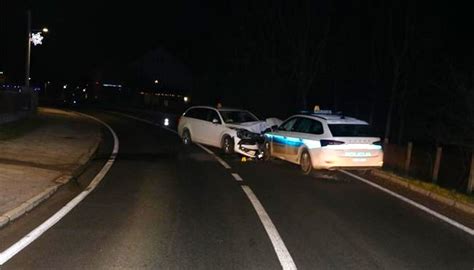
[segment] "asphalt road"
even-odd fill
[[[245,185],[252,189],[267,212],[298,269],[474,269],[474,237],[407,204],[356,180],[340,175],[329,178],[302,175],[295,166],[280,161],[262,162],[242,162],[236,157],[222,157],[232,168],[227,170],[212,156],[197,146],[184,147],[173,133],[147,124],[115,115],[100,113],[95,115],[110,124],[120,139],[120,150],[115,163],[97,189],[57,224],[5,264],[2,269],[280,269],[281,265],[274,248],[256,212],[240,185]],[[76,186],[58,194],[30,215],[0,231],[0,248],[5,248],[60,206],[61,202],[73,197],[78,191]],[[97,160],[83,178],[92,178],[110,149],[110,138],[106,136],[106,141]],[[238,173],[244,181],[236,181],[230,173]],[[76,185],[86,185],[87,179],[80,179]]]

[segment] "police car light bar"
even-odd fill
[[[313,114],[326,114],[324,115],[330,114],[328,115],[332,114],[332,110],[317,110],[319,111],[314,111]]]

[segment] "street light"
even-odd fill
[[[159,83],[159,80],[155,80],[154,83],[157,84]]]
[[[30,84],[30,75],[31,53],[31,44],[38,45],[42,44],[43,36],[42,38],[41,33],[48,33],[49,29],[45,27],[40,30],[32,30],[31,27],[31,10],[27,10],[27,32],[28,36],[27,43],[27,53],[25,67],[25,87],[29,88]],[[37,32],[38,33],[33,33],[33,32]]]

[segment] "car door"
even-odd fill
[[[213,109],[209,109],[206,120],[207,120],[207,125],[206,134],[208,142],[208,144],[213,146],[220,147],[221,147],[221,136],[226,129],[227,129],[225,125],[224,125],[220,116],[217,111]]]
[[[194,108],[191,115],[190,127],[191,131],[192,140],[199,143],[207,143],[206,137],[206,131],[208,127],[207,124],[207,119],[208,109],[204,108]]]
[[[274,156],[284,159],[287,159],[287,151],[288,143],[290,143],[290,141],[288,141],[288,137],[291,137],[291,131],[294,125],[298,118],[297,117],[293,117],[291,118],[290,118],[280,125],[276,131],[272,132],[272,138],[271,142],[272,148],[272,152]]]
[[[301,153],[302,148],[305,147],[311,148],[319,143],[320,139],[324,132],[322,123],[314,119],[307,117],[299,117],[295,123],[292,128],[291,139],[294,143],[287,148],[287,159],[293,162],[297,162]]]

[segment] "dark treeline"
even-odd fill
[[[474,112],[473,99],[474,62],[472,32],[473,22],[469,7],[461,6],[410,1],[325,1],[242,1],[222,2],[216,9],[217,15],[212,24],[215,30],[199,35],[199,41],[193,44],[191,53],[186,53],[193,68],[194,96],[204,103],[214,102],[219,99],[229,106],[245,107],[263,115],[276,115],[283,117],[301,109],[311,109],[315,104],[359,117],[373,123],[381,137],[387,135],[392,142],[403,142],[407,140],[421,140],[435,143],[468,144],[472,143]]]

